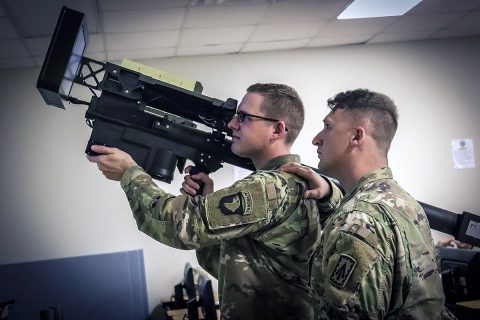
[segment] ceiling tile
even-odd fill
[[[97,14],[94,0],[77,1],[75,0],[56,0],[42,1],[20,0],[7,0],[12,11],[15,17],[14,22],[18,22],[19,31],[26,37],[35,37],[48,36],[53,34],[54,29],[63,5],[75,10],[85,13],[86,24],[88,32],[97,32]]]
[[[0,58],[0,68],[3,69],[13,69],[18,68],[32,67],[36,66],[32,58],[28,57],[18,57],[16,58]]]
[[[8,58],[27,57],[30,55],[26,47],[21,40],[1,40],[0,42],[0,46],[3,50],[0,50],[0,58]]]
[[[87,53],[96,53],[105,51],[104,40],[104,39],[103,35],[99,34],[89,34],[88,37],[88,42],[86,50]]]
[[[37,56],[32,58],[34,62],[35,66],[40,67],[42,66],[45,58],[44,56]]]
[[[445,38],[462,37],[467,37],[480,36],[480,27],[471,27],[469,28],[450,28],[441,30],[431,35],[430,38],[435,39]]]
[[[466,14],[463,16],[458,20],[448,26],[450,28],[463,28],[476,27],[480,26],[480,10],[478,10]]]
[[[373,34],[378,33],[397,19],[396,17],[382,17],[380,18],[358,19],[347,19],[337,20],[337,19],[329,21],[327,25],[321,29],[317,35],[319,37],[328,37],[336,35],[350,35]]]
[[[234,5],[238,5],[256,3],[268,3],[273,2],[279,0],[191,0],[191,5],[192,7],[205,5],[203,6],[217,6]],[[294,1],[292,0],[280,0],[283,1]]]
[[[13,26],[10,21],[6,18],[2,17],[0,17],[0,40],[9,39],[14,39],[19,37],[19,35],[15,30]]]
[[[417,15],[407,15],[399,17],[398,19],[389,26],[382,31],[384,32],[406,32],[413,31],[430,30],[439,29],[447,26],[461,17],[463,13],[437,13],[439,14]]]
[[[424,0],[418,4],[418,5],[408,12],[408,14],[423,14],[427,13],[456,12],[468,11],[480,8],[480,2],[477,0]]]
[[[151,48],[174,47],[177,43],[180,31],[176,30],[169,30],[165,31],[146,32],[138,33],[110,34],[105,35],[106,43],[106,50],[109,51],[142,50],[150,51]]]
[[[169,47],[167,48],[157,48],[146,50],[131,50],[115,51],[111,51],[107,53],[107,61],[119,61],[123,59],[136,60],[149,59],[165,57],[169,57],[174,55],[174,47]]]
[[[318,47],[337,46],[341,45],[360,44],[364,43],[370,39],[371,35],[338,35],[340,36],[335,36],[317,37],[310,40],[306,45],[306,47]]]
[[[178,47],[176,53],[177,56],[189,56],[198,55],[219,54],[223,54],[238,53],[241,48],[242,44],[220,44],[222,45],[206,46],[190,46]]]
[[[241,51],[242,52],[270,51],[275,50],[284,50],[301,48],[305,46],[309,39],[302,39],[298,40],[279,41],[261,42],[248,42]]]
[[[290,24],[278,24],[260,25],[255,28],[255,30],[249,40],[255,42],[267,41],[288,40],[310,38],[316,35],[322,26],[323,27],[327,22],[323,21],[321,22],[309,22]]]
[[[293,0],[289,0],[287,1],[274,1],[269,8],[262,19],[261,23],[289,23],[299,21],[315,21],[332,19],[337,17],[353,0],[299,0],[301,1]]]
[[[241,26],[237,27],[213,28],[201,29],[203,28],[193,29],[188,29],[183,31],[179,42],[179,46],[189,46],[208,45],[212,45],[238,43],[245,42],[253,31],[254,26]]]
[[[190,55],[224,54],[272,50],[284,50],[303,47],[321,47],[353,44],[406,41],[424,39],[480,36],[480,0],[424,0],[404,16],[365,19],[339,20],[335,18],[354,0],[136,0],[50,0],[46,1],[30,0],[0,0],[0,67],[7,64],[7,60],[20,66],[41,65],[62,5],[84,12],[86,16],[89,43],[85,55],[97,61],[116,60],[126,57],[137,59]]]
[[[257,24],[267,8],[267,5],[262,3],[256,4],[249,3],[241,6],[237,5],[202,6],[189,8],[186,18],[185,25],[186,28],[202,28],[226,26],[241,26]]]
[[[375,43],[396,42],[407,41],[420,40],[427,39],[435,31],[429,30],[422,31],[414,31],[398,33],[382,33],[378,34],[368,41],[368,43]]]
[[[130,0],[99,0],[101,9],[105,11],[126,11],[144,9],[144,10],[153,9],[171,8],[180,7],[185,7],[189,4],[189,0],[138,0],[134,1]]]
[[[25,42],[30,53],[34,56],[45,56],[46,53],[51,39],[50,37],[40,37],[36,38],[29,38],[25,40]]]
[[[144,10],[140,11],[124,11],[106,12],[104,15],[104,31],[108,33],[135,32],[178,29],[181,27],[184,19],[185,10],[180,8],[176,8],[172,9],[168,9],[147,11]]]

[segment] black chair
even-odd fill
[[[216,314],[217,307],[214,296],[213,291],[212,284],[211,280],[207,276],[207,275],[203,273],[199,273],[198,282],[198,286],[199,300],[198,302],[203,314],[203,318],[206,320],[217,320],[217,312]]]
[[[186,315],[185,315],[188,320],[199,320],[198,306],[198,302],[196,298],[193,298],[187,301],[187,311]]]
[[[188,299],[189,300],[193,298],[196,298],[196,292],[194,276],[194,268],[187,262],[184,269],[184,275],[183,286],[187,295]]]
[[[184,276],[181,282],[174,286],[174,293],[171,298],[171,301],[167,302],[163,302],[163,307],[168,310],[173,310],[182,309],[186,308],[189,300],[196,298],[196,294],[194,276],[194,270],[192,266],[187,262],[184,268]]]
[[[168,315],[169,312],[182,311],[179,309],[185,309],[184,319],[193,320],[205,319],[206,320],[217,320],[217,313],[218,305],[216,304],[213,292],[212,283],[206,274],[195,269],[187,262],[184,269],[184,276],[182,282],[174,286],[174,294],[170,302],[163,302],[161,307]],[[162,312],[162,316],[164,316],[164,312]],[[150,319],[158,319],[153,317]],[[168,318],[172,318],[167,315]]]

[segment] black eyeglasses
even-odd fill
[[[236,116],[239,123],[243,123],[247,117],[255,118],[264,120],[269,121],[275,122],[279,122],[280,120],[275,119],[261,116],[249,114],[242,111],[238,111],[234,116],[235,118]],[[289,131],[288,130],[285,126],[285,131]]]
[[[236,113],[234,117],[236,116],[238,118],[238,122],[240,123],[244,122],[247,116],[252,118],[256,118],[268,121],[278,122],[279,120],[271,118],[255,115],[249,114],[242,111],[240,111]]]

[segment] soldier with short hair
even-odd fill
[[[383,94],[364,89],[341,92],[327,102],[332,111],[324,118],[324,127],[312,140],[317,149],[320,172],[338,179],[346,194],[337,210],[326,219],[320,244],[313,257],[311,276],[311,282],[314,291],[316,319],[435,319],[452,316],[444,308],[444,296],[441,279],[435,260],[435,251],[428,221],[424,211],[418,202],[411,196],[394,180],[388,164],[387,154],[398,125],[398,115],[396,106],[390,98]],[[318,177],[312,170],[295,164],[289,164],[280,168],[306,178],[312,190],[307,191],[306,197],[319,197],[315,193]]]
[[[96,164],[108,179],[120,181],[125,192],[140,230],[160,242],[179,249],[196,249],[200,265],[218,279],[221,315],[222,319],[313,319],[313,306],[309,284],[309,259],[319,242],[320,230],[319,217],[320,213],[328,214],[341,200],[341,191],[326,179],[322,179],[321,201],[303,199],[302,193],[308,188],[304,180],[295,175],[277,170],[282,164],[300,160],[299,156],[291,154],[290,150],[303,125],[304,111],[301,99],[293,88],[280,84],[256,84],[249,87],[239,106],[236,114],[228,125],[232,132],[232,152],[240,156],[251,158],[257,171],[227,188],[213,192],[213,182],[206,174],[200,173],[185,177],[179,197],[163,191],[126,153],[114,148],[93,145],[92,150],[103,155],[87,157]],[[200,188],[199,181],[203,183],[202,195],[195,195]]]

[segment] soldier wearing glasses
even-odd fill
[[[95,146],[91,149],[103,155],[88,158],[95,163],[108,179],[121,181],[121,186],[125,192],[140,230],[160,242],[179,249],[195,249],[201,266],[218,279],[221,315],[222,319],[313,319],[313,306],[309,288],[308,260],[319,242],[320,230],[320,214],[329,214],[341,200],[341,192],[329,180],[323,179],[322,200],[303,199],[303,192],[309,188],[304,180],[295,175],[277,170],[281,165],[292,161],[300,162],[299,156],[291,154],[290,150],[303,125],[304,111],[301,99],[293,88],[280,84],[256,84],[249,87],[239,106],[235,116],[228,125],[232,132],[232,153],[252,159],[257,170],[247,177],[226,188],[214,192],[213,182],[206,174],[200,173],[186,176],[181,189],[182,195],[175,196],[160,189],[144,171],[126,153],[114,148]],[[202,183],[202,194],[196,195]]]

